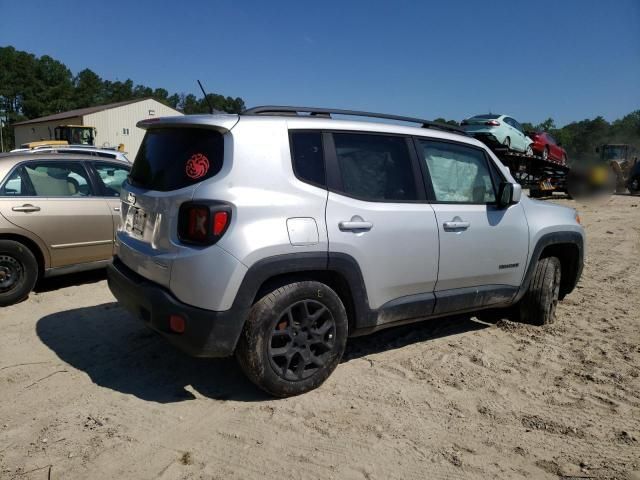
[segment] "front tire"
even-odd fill
[[[538,260],[528,290],[518,304],[519,316],[520,321],[534,325],[544,325],[554,323],[556,309],[559,298],[561,277],[561,263],[557,257],[547,257]]]
[[[631,194],[636,194],[640,193],[640,176],[635,176],[637,177],[632,178],[628,185],[628,188]]]
[[[11,305],[20,301],[27,297],[35,285],[38,277],[38,264],[31,250],[21,243],[10,240],[0,240],[0,306],[6,306]]]
[[[545,146],[542,153],[542,159],[545,161],[547,161],[549,156],[549,152],[548,147]]]
[[[527,145],[525,152],[526,155],[529,156],[533,156],[533,150],[531,146],[532,145]]]
[[[304,281],[290,284],[277,289],[266,295],[254,304],[250,311],[236,350],[236,357],[242,370],[253,383],[270,394],[279,397],[289,397],[307,392],[320,386],[336,368],[345,350],[348,331],[348,321],[344,305],[338,295],[325,284],[313,281]]]

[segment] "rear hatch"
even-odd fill
[[[170,283],[172,263],[184,248],[177,238],[179,208],[185,202],[191,200],[198,185],[202,182],[216,177],[222,169],[224,160],[224,134],[237,122],[238,116],[222,116],[224,121],[215,122],[217,116],[206,116],[206,122],[198,122],[202,117],[190,118],[195,123],[187,123],[189,117],[155,122],[149,126],[142,122],[138,125],[148,128],[131,170],[129,177],[122,190],[122,220],[118,235],[117,254],[120,260],[137,273],[155,282],[168,287]]]

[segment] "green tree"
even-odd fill
[[[73,82],[74,84],[74,108],[84,108],[94,105],[98,105],[103,102],[103,80],[95,73],[89,69],[84,69],[76,75]]]

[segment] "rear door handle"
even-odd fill
[[[447,222],[444,222],[443,225],[445,231],[458,231],[465,230],[469,228],[470,224],[469,222],[459,221],[451,221]]]
[[[365,221],[342,221],[338,224],[340,231],[369,231],[373,227],[373,223]]]
[[[26,205],[12,207],[12,211],[21,212],[32,212],[41,211],[40,207],[29,204],[24,204]]]

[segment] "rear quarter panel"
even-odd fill
[[[216,245],[228,252],[249,267],[263,258],[278,255],[303,252],[326,252],[328,248],[325,220],[325,211],[328,191],[302,182],[294,176],[289,145],[289,133],[285,119],[242,118],[231,132],[233,142],[228,175],[223,178],[201,184],[194,194],[194,199],[203,198],[222,200],[232,204],[232,219],[229,229]],[[313,219],[317,229],[317,242],[301,246],[292,246],[286,221],[294,218]]]

